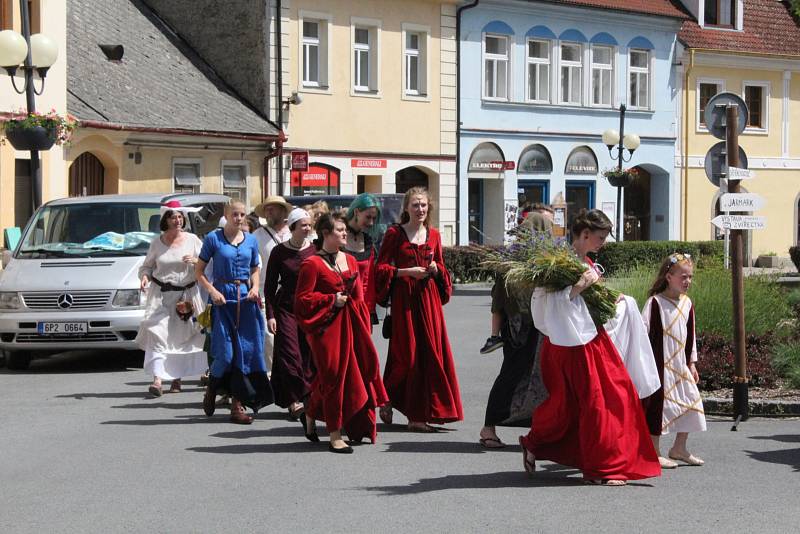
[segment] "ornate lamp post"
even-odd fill
[[[611,159],[618,161],[618,176],[614,177],[609,177],[609,183],[613,186],[617,188],[617,206],[616,237],[617,241],[622,241],[623,236],[622,213],[621,209],[622,199],[622,190],[631,184],[632,179],[630,175],[623,173],[623,163],[630,161],[634,152],[640,145],[640,139],[637,134],[624,134],[624,123],[626,107],[624,104],[620,104],[620,124],[619,131],[612,129],[606,130],[602,135],[603,143],[607,146]],[[626,148],[628,152],[628,156],[626,160],[624,151]],[[616,155],[613,150],[616,146]]]
[[[27,0],[19,0],[22,19],[22,36],[12,30],[7,30],[0,32],[0,67],[4,68],[9,76],[15,91],[19,94],[25,94],[28,114],[35,112],[35,104],[34,95],[41,95],[44,89],[44,81],[48,70],[55,62],[58,56],[58,45],[48,37],[42,34],[30,35],[30,17]],[[34,211],[41,203],[41,177],[38,148],[30,149],[31,173],[33,180],[33,204]],[[21,89],[17,87],[15,76],[20,67],[24,73],[24,84]],[[34,70],[41,79],[41,85],[38,91],[34,85]]]

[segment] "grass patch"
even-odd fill
[[[772,353],[772,363],[774,367],[783,378],[787,381],[789,386],[793,388],[800,388],[800,343],[790,341],[780,343],[773,346]]]

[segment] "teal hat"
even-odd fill
[[[369,193],[361,193],[351,203],[347,211],[346,219],[350,220],[354,217],[356,209],[361,210],[372,208],[376,208],[378,213],[378,219],[380,219],[381,205],[377,198],[373,195]]]

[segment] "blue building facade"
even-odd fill
[[[680,80],[675,71],[676,35],[682,20],[677,17],[616,11],[549,2],[488,0],[461,12],[459,178],[459,242],[502,243],[528,203],[564,204],[568,209],[557,212],[557,222],[565,227],[580,208],[600,208],[616,223],[617,190],[602,175],[603,170],[617,166],[602,141],[602,132],[619,128],[619,103],[626,104],[625,132],[638,134],[641,144],[625,167],[637,167],[639,178],[624,192],[624,239],[667,239],[679,236],[680,182],[675,171],[677,123],[676,96]]]

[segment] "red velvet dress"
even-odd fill
[[[356,259],[363,289],[364,299],[367,305],[371,318],[375,319],[371,324],[377,324],[377,318],[375,309],[376,303],[375,277],[376,269],[376,261],[375,247],[372,239],[370,235],[365,232],[362,233],[364,241],[364,250],[360,252],[348,250],[344,250]],[[358,233],[348,225],[348,233]]]
[[[296,288],[295,316],[301,329],[306,332],[316,370],[306,411],[315,419],[325,421],[328,431],[344,430],[350,440],[358,441],[366,437],[374,443],[376,438],[375,408],[386,403],[388,398],[381,380],[379,358],[371,338],[369,314],[363,295],[363,288],[359,279],[356,260],[347,254],[348,270],[341,273],[333,271],[321,256],[315,254],[302,263]],[[344,292],[350,297],[344,307],[336,308],[334,304],[336,292]]]
[[[443,304],[448,303],[452,288],[451,279],[444,265],[440,235],[436,229],[428,228],[427,242],[421,245],[412,244],[401,226],[395,225],[388,229],[383,239],[378,259],[376,287],[378,301],[382,302],[391,290],[391,311],[392,331],[384,376],[384,380],[392,405],[413,422],[444,423],[463,420],[463,413],[458,382],[442,309]],[[421,280],[396,276],[397,269],[418,266],[426,267],[434,260],[440,271],[436,277]]]
[[[651,439],[637,393],[617,349],[602,326],[597,329],[597,335],[585,345],[561,346],[552,344],[549,337],[545,337],[541,351],[541,373],[550,396],[534,411],[531,430],[523,439],[523,445],[538,458],[581,469],[585,479],[609,479],[632,480],[658,476],[662,471]]]

